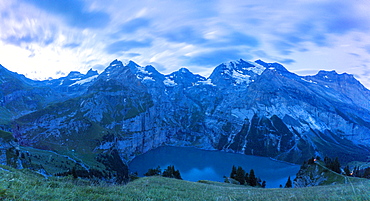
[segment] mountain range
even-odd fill
[[[313,156],[340,157],[341,162],[360,161],[370,161],[370,91],[351,75],[346,73],[339,74],[334,71],[321,71],[312,76],[300,76],[290,72],[279,63],[267,63],[260,60],[253,62],[241,60],[219,64],[208,78],[194,74],[184,67],[168,75],[163,75],[152,66],[141,66],[132,61],[125,64],[115,59],[100,75],[97,71],[90,70],[85,74],[71,72],[68,76],[53,80],[37,81],[29,79],[24,76],[10,71],[0,65],[0,130],[11,132],[20,146],[29,147],[61,153],[80,159],[81,163],[91,167],[102,161],[102,154],[110,154],[126,163],[138,155],[162,145],[187,146],[252,155],[263,156],[294,163],[301,163]],[[105,163],[110,159],[106,157]]]

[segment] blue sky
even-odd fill
[[[182,1],[178,0],[150,0],[132,1],[112,0],[108,1],[96,0],[0,0],[0,64],[11,70],[35,79],[55,78],[67,75],[69,71],[76,70],[84,73],[91,68],[101,71],[115,58],[125,62],[132,60],[141,65],[152,65],[165,75],[183,67],[189,68],[192,72],[207,76],[211,73],[214,67],[221,63],[239,59],[252,60],[261,59],[267,62],[280,62],[291,71],[300,75],[315,74],[320,70],[335,70],[339,73],[347,72],[352,74],[369,88],[370,84],[370,2],[366,0],[298,0],[294,1],[278,0],[209,0],[205,1],[193,0]]]

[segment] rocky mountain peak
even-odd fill
[[[98,71],[97,70],[93,70],[91,67],[88,72],[87,71],[86,76],[90,77],[91,76],[99,75]]]
[[[207,79],[197,74],[193,74],[192,72],[185,68],[182,68],[170,74],[165,76],[166,80],[163,82],[168,86],[180,85],[185,86],[192,86],[196,84],[197,82],[206,80]]]
[[[263,66],[267,69],[272,70],[276,70],[282,72],[289,72],[284,66],[280,64],[275,62],[276,63],[267,63],[261,60],[257,60],[254,62]]]
[[[257,77],[267,68],[255,62],[247,62],[241,59],[240,60],[222,64],[216,67],[208,79],[212,80],[212,83],[218,86],[237,86],[248,87],[249,83],[254,82]]]
[[[84,75],[77,71],[72,71],[66,76],[69,78],[79,78],[83,76]]]

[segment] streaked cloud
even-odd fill
[[[108,54],[114,54],[123,52],[128,51],[135,48],[141,48],[150,47],[152,44],[152,40],[146,39],[148,40],[143,41],[129,40],[122,40],[112,43],[105,48]]]
[[[252,60],[261,59],[270,62],[280,62],[290,70],[299,73],[315,72],[321,69],[356,74],[361,81],[370,85],[370,78],[365,77],[369,71],[364,66],[368,61],[370,38],[370,16],[370,2],[366,0],[319,0],[279,1],[271,0],[259,1],[245,0],[175,1],[161,0],[123,1],[117,0],[107,1],[89,0],[16,0],[0,2],[0,62],[7,68],[39,79],[59,76],[71,70],[86,71],[91,68],[101,69],[115,59],[124,61],[132,60],[142,65],[152,64],[163,72],[169,73],[183,67],[189,67],[195,73],[209,74],[213,67],[220,63],[238,59]],[[51,65],[57,69],[50,69]]]
[[[66,23],[71,26],[81,28],[103,28],[107,26],[110,19],[109,14],[101,11],[92,11],[87,8],[85,2],[80,0],[46,0],[48,1],[40,0],[24,0],[25,3],[28,3],[33,5],[50,13],[55,14],[62,17]]]
[[[219,64],[222,63],[226,62],[230,60],[237,60],[240,58],[244,58],[247,60],[252,58],[250,55],[244,54],[240,50],[236,49],[227,49],[225,50],[221,49],[219,50],[215,50],[200,52],[198,54],[190,56],[184,56],[183,58],[184,62],[188,65],[194,66],[195,65],[199,65],[207,67],[214,67]]]
[[[142,28],[145,28],[149,26],[150,24],[150,20],[145,18],[135,18],[123,24],[120,29],[119,33],[133,33]]]

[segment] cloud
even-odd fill
[[[184,26],[182,27],[174,29],[173,30],[172,28],[170,32],[162,33],[162,36],[171,42],[183,43],[183,42],[191,44],[201,44],[206,42],[207,40],[203,38],[201,33],[197,32],[195,28],[188,26]]]
[[[253,54],[257,56],[258,57],[262,58],[266,58],[270,57],[265,51],[261,50],[255,50],[257,51],[253,51]]]
[[[366,52],[370,54],[370,45],[367,45],[362,48],[364,48]]]
[[[285,59],[277,61],[284,64],[292,64],[296,62],[295,60],[291,59]]]
[[[59,70],[54,73],[57,75],[64,76],[65,74],[63,71]]]
[[[277,50],[281,53],[279,54],[286,55],[290,55],[293,51],[293,50],[295,47],[295,45],[286,41],[282,40],[275,40],[277,41],[272,41],[272,44],[275,48]]]
[[[150,24],[150,20],[146,18],[137,18],[132,20],[131,20],[122,25],[120,30],[119,33],[133,33],[142,28],[148,27]]]
[[[368,16],[368,11],[364,10],[365,9],[360,9],[360,7],[369,5],[367,1],[359,1],[355,3],[350,1],[328,1],[330,2],[325,2],[320,5],[319,3],[319,9],[321,5],[321,9],[319,11],[322,15],[322,21],[326,28],[326,31],[330,33],[340,34],[344,34],[353,31],[368,31],[370,28],[370,23],[369,25],[370,20]]]
[[[62,46],[65,48],[69,48],[73,49],[82,45],[78,43],[69,43]]]
[[[260,44],[259,40],[255,37],[244,33],[238,32],[234,32],[230,33],[213,40],[209,40],[208,43],[205,44],[206,47],[217,47],[215,48],[224,47],[243,46],[247,46],[252,47],[254,48],[259,46]]]
[[[243,33],[237,32],[235,32],[228,36],[229,40],[229,43],[236,45],[244,45],[252,47],[257,47],[259,44],[259,42],[257,38],[253,36],[248,35]]]
[[[131,59],[146,64],[156,62],[155,67],[160,66],[166,73],[184,66],[191,68],[193,72],[208,73],[209,67],[231,60],[244,59],[258,59],[287,64],[294,64],[294,69],[324,69],[334,65],[337,70],[347,69],[351,66],[359,66],[370,53],[369,38],[370,24],[368,0],[356,0],[356,3],[347,0],[283,1],[266,0],[262,2],[256,1],[199,1],[195,0],[183,1],[112,1],[106,2],[94,0],[17,0],[15,1],[3,1],[0,5],[0,44],[0,51],[3,59],[2,63],[12,66],[33,66],[44,77],[48,77],[50,66],[62,69],[61,65],[78,70],[98,64],[107,64],[119,55],[119,59]],[[16,54],[19,62],[15,64],[15,59],[7,59]],[[95,59],[87,65],[84,61]]]
[[[27,34],[25,35],[13,35],[6,37],[8,38],[3,39],[3,41],[9,44],[20,46],[24,44],[37,43],[46,46],[50,44],[55,40],[53,35],[49,36],[35,35],[31,34]]]
[[[128,40],[123,40],[117,41],[107,46],[106,45],[105,51],[109,54],[114,54],[122,52],[128,51],[135,48],[140,48],[151,47],[152,45],[152,40],[148,39],[144,41]]]
[[[107,66],[101,64],[97,64],[93,66],[92,69],[97,70],[100,72],[104,70],[105,70],[105,69]]]
[[[189,65],[204,66],[210,66],[212,67],[221,63],[222,63],[233,60],[237,60],[242,58],[247,60],[253,58],[249,55],[244,55],[240,50],[234,49],[231,49],[227,50],[215,50],[208,52],[203,52],[193,56],[185,56],[181,58]]]
[[[110,20],[110,16],[106,13],[101,11],[88,11],[85,7],[84,1],[79,0],[24,0],[25,3],[29,3],[48,12],[61,16],[70,26],[81,28],[101,28],[106,27]]]
[[[141,56],[141,54],[137,53],[127,53],[126,56],[131,57],[129,58]]]

